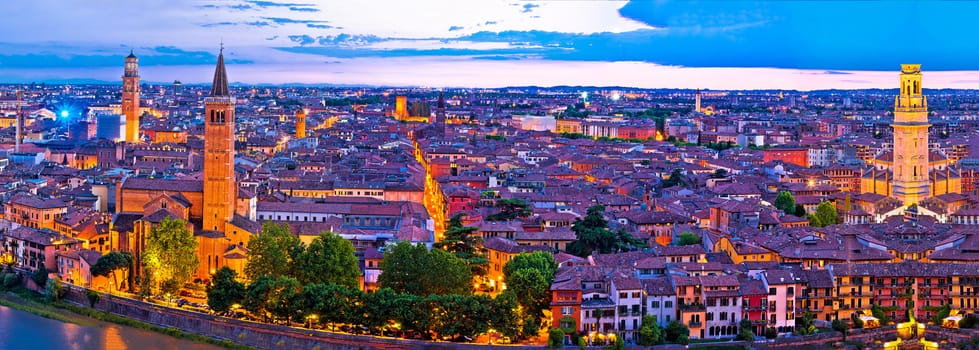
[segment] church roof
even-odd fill
[[[227,77],[223,55],[223,47],[219,55],[211,90],[209,97],[226,97],[230,96]]]
[[[133,51],[132,48],[130,54],[125,58],[137,58],[137,56],[135,56]]]

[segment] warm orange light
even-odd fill
[[[659,131],[657,129],[655,136],[655,140],[658,141],[663,141],[664,139],[663,134]]]

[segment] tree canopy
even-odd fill
[[[794,197],[790,192],[786,191],[780,191],[774,201],[773,205],[778,209],[782,211],[786,214],[794,214],[795,212],[796,205]]]
[[[523,217],[527,217],[533,214],[532,210],[529,204],[520,199],[512,198],[514,199],[504,199],[496,201],[496,207],[500,210],[499,212],[486,217],[486,221],[508,221]]]
[[[612,231],[608,229],[608,223],[603,216],[604,210],[604,206],[600,205],[596,205],[589,208],[584,219],[577,219],[571,229],[576,233],[576,240],[569,244],[568,248],[568,252],[578,256],[585,257],[590,255],[596,251],[600,253],[610,253],[618,251],[628,251],[645,246],[645,242],[640,239],[631,236],[623,230]]]
[[[817,208],[816,213],[810,216],[810,225],[816,227],[822,227],[838,224],[838,214],[834,205],[831,202],[825,201],[819,204]]]
[[[186,222],[180,219],[175,219],[167,217],[151,230],[150,234],[146,241],[146,247],[142,256],[143,265],[147,271],[146,278],[150,278],[160,283],[161,288],[170,289],[171,286],[176,285],[178,289],[191,278],[198,268],[199,260],[196,251],[198,243],[189,229]]]
[[[117,290],[123,287],[118,283],[117,271],[120,270],[125,271],[124,280],[128,280],[128,276],[133,262],[133,255],[128,252],[111,252],[100,257],[94,265],[90,266],[90,274],[94,276],[107,276],[112,275],[114,286]]]
[[[249,252],[244,271],[246,278],[250,281],[254,281],[263,276],[270,276],[274,277],[292,275],[293,259],[303,248],[302,243],[298,238],[290,232],[288,225],[268,222],[263,225],[261,233],[257,236],[250,239],[247,244]]]
[[[405,293],[418,295],[439,294],[470,294],[472,290],[472,276],[470,268],[467,264],[452,253],[437,249],[430,250],[423,244],[414,244],[402,241],[393,245],[388,246],[381,264],[382,274],[378,277],[378,281],[381,286],[390,288],[397,293]]]
[[[700,236],[688,231],[686,231],[677,236],[677,246],[697,245],[702,243],[702,239]]]
[[[298,251],[292,262],[294,266],[291,270],[299,282],[303,284],[324,283],[331,283],[350,288],[358,288],[360,284],[360,270],[353,246],[351,242],[332,232],[325,231],[311,241],[309,245]]]
[[[237,281],[237,272],[226,266],[217,270],[213,276],[210,284],[207,289],[207,302],[209,307],[216,312],[221,312],[229,310],[235,304],[239,304],[243,302],[245,295],[245,287],[241,282]]]
[[[476,235],[477,227],[467,226],[463,226],[462,219],[465,215],[464,213],[458,213],[449,220],[443,239],[434,245],[441,249],[452,253],[465,262],[470,268],[472,276],[484,276],[487,272],[488,261],[486,255],[485,250],[482,246],[483,238]]]
[[[638,331],[636,342],[637,345],[646,346],[652,346],[662,342],[662,331],[657,323],[657,319],[655,315],[644,315],[642,319],[641,325]]]

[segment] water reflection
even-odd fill
[[[45,318],[18,310],[0,306],[0,350],[68,349],[77,350],[102,349],[123,350],[127,349],[154,350],[188,349],[193,350],[218,350],[216,346],[179,339],[148,331],[100,322],[92,320],[92,326],[82,326]]]

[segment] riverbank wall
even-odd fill
[[[185,332],[202,335],[218,339],[225,339],[241,344],[261,349],[304,349],[327,350],[363,350],[380,349],[384,350],[461,349],[479,350],[498,349],[502,347],[483,344],[436,342],[343,334],[245,321],[171,308],[108,294],[104,294],[94,308],[121,316],[165,327],[174,328]],[[64,300],[86,306],[90,305],[83,288],[70,287]],[[507,349],[545,349],[540,346],[506,346]]]

